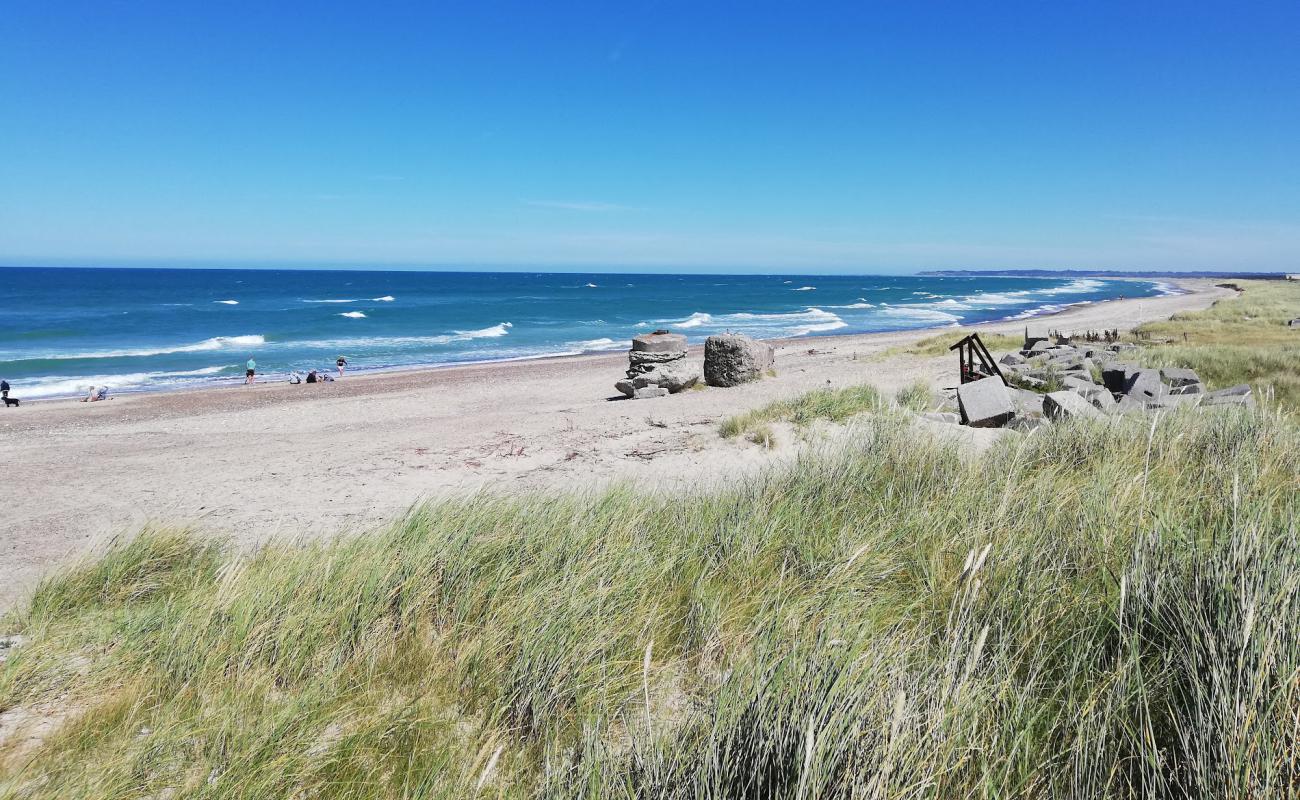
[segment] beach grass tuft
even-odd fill
[[[775,401],[760,408],[724,419],[720,426],[720,433],[725,438],[734,438],[777,422],[789,423],[799,427],[805,426],[819,419],[838,423],[863,412],[883,409],[884,400],[875,388],[865,383],[837,389],[823,389],[805,393],[792,398]]]
[[[1300,435],[1294,418],[1275,408],[1190,410],[1049,426],[1031,436],[1009,435],[975,458],[915,431],[901,414],[864,414],[844,445],[725,488],[669,496],[620,487],[593,494],[484,495],[425,504],[375,535],[302,543],[270,541],[254,554],[238,552],[186,532],[153,528],[47,580],[0,632],[24,637],[0,665],[0,797],[733,798],[1075,797],[1296,798],[1300,706]],[[872,392],[842,390],[791,403],[770,420],[826,419],[880,402]]]

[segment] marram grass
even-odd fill
[[[9,738],[0,747],[0,796],[19,798],[1300,798],[1300,439],[1293,421],[1273,411],[1223,410],[1063,425],[1009,438],[974,460],[916,434],[894,415],[859,417],[852,444],[721,493],[663,497],[622,488],[591,496],[482,497],[423,506],[380,534],[306,545],[273,544],[246,558],[181,532],[147,531],[101,558],[46,581],[8,627],[28,639],[0,668],[0,709],[8,720],[35,711],[57,722],[39,746]]]

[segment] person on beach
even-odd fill
[[[336,361],[336,365],[339,377],[343,377],[345,369],[347,362],[346,358],[340,355]]]
[[[250,357],[246,364],[246,376],[245,385],[250,385],[255,382],[256,368],[256,363],[254,359]]]
[[[308,372],[305,383],[313,384],[318,382],[318,374],[316,370],[312,370]]]
[[[92,385],[88,389],[88,393],[86,397],[82,399],[82,402],[95,402],[109,399],[109,388],[106,386],[97,387]]]
[[[291,371],[288,381],[289,383],[294,385],[301,384],[303,380],[301,375],[299,371],[295,369]]]
[[[7,400],[9,394],[10,388],[10,384],[5,380],[0,380],[0,397]]]

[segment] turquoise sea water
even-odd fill
[[[332,368],[335,357],[345,355],[354,370],[372,370],[625,349],[632,335],[665,327],[700,341],[709,334],[729,330],[769,338],[896,330],[1038,316],[1074,304],[1170,292],[1162,283],[1113,280],[1000,277],[656,275],[366,271],[0,268],[0,376],[13,385],[12,396],[29,399],[79,395],[90,385],[107,385],[117,392],[242,382],[244,361],[254,357],[266,379],[283,379],[291,369]]]

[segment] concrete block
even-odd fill
[[[1132,374],[1138,371],[1138,367],[1131,363],[1115,361],[1102,366],[1102,374],[1103,382],[1107,389],[1116,394],[1124,394],[1129,379]]]
[[[1045,395],[1043,403],[1045,416],[1054,421],[1075,418],[1083,418],[1087,419],[1101,417],[1101,412],[1077,393],[1070,391],[1059,391]]]
[[[972,427],[1000,427],[1010,420],[1015,411],[1009,390],[998,378],[987,378],[975,382],[963,384],[957,390],[960,410],[964,423]]]
[[[1167,395],[1167,389],[1161,380],[1159,371],[1152,369],[1140,369],[1130,375],[1124,389],[1124,394],[1136,400],[1143,402],[1161,399]]]
[[[1160,374],[1163,381],[1170,386],[1176,388],[1201,383],[1201,380],[1198,375],[1194,370],[1181,368],[1161,368]]]
[[[1201,397],[1201,405],[1206,406],[1237,405],[1245,407],[1255,407],[1255,401],[1251,387],[1247,384],[1241,384],[1229,388],[1207,393]]]

